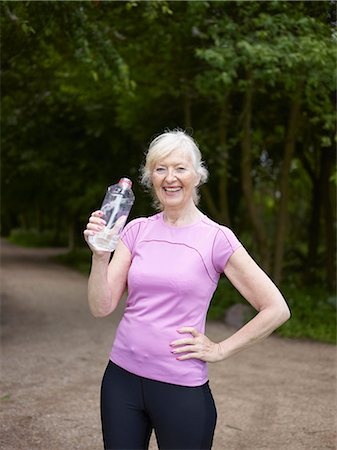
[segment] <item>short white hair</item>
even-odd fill
[[[145,164],[141,168],[141,176],[140,180],[142,185],[151,192],[154,198],[154,204],[157,209],[162,209],[160,203],[156,197],[153,189],[152,178],[152,172],[157,162],[166,158],[169,154],[175,150],[182,150],[186,156],[190,157],[195,171],[199,178],[199,183],[195,188],[193,194],[193,199],[195,204],[198,204],[199,198],[198,187],[206,182],[208,178],[208,171],[202,159],[202,155],[196,142],[193,138],[184,131],[179,129],[172,130],[168,130],[153,139],[149,146],[146,156]]]

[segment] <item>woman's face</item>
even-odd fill
[[[178,149],[173,151],[165,158],[158,161],[154,166],[152,174],[152,183],[157,197],[164,209],[172,207],[177,208],[182,208],[190,203],[193,199],[193,192],[199,181],[199,177],[196,173],[190,157],[180,150]]]

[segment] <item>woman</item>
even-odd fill
[[[105,449],[146,449],[153,429],[160,449],[211,449],[216,420],[216,410],[208,383],[207,362],[221,361],[266,337],[290,317],[289,309],[279,290],[248,254],[231,230],[212,221],[197,208],[198,197],[197,188],[207,180],[208,173],[202,162],[200,151],[192,138],[181,131],[175,130],[159,135],[150,145],[142,172],[142,184],[152,189],[156,203],[162,212],[150,217],[133,220],[125,228],[110,263],[110,254],[92,249],[93,255],[88,290],[89,305],[93,316],[104,317],[113,312],[128,286],[128,294],[125,312],[118,328],[102,383],[101,399],[102,429]],[[207,309],[222,272],[258,312],[256,316],[231,336],[221,342],[213,342],[204,334]],[[99,210],[91,215],[84,234],[86,240],[105,226]]]

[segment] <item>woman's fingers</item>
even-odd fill
[[[104,228],[105,224],[106,224],[105,221],[90,221],[87,225],[87,229],[92,230],[98,231]]]
[[[191,344],[195,343],[194,342],[194,338],[186,338],[182,339],[176,340],[170,343],[171,346],[174,347],[182,345]]]
[[[91,213],[93,214],[90,215],[94,216],[101,217],[105,214],[100,210],[97,210]]]
[[[176,359],[180,361],[182,361],[190,359],[199,359],[205,361],[207,360],[205,359],[203,359],[201,354],[197,352],[190,352],[183,355],[179,356],[178,355]]]
[[[102,211],[98,210],[93,212],[89,218],[89,220],[83,233],[85,239],[88,243],[88,237],[94,235],[98,232],[102,230],[106,224],[106,220],[102,219],[103,214]]]
[[[90,230],[98,231],[102,229],[103,229],[106,224],[106,222],[102,217],[101,219],[102,214],[100,211],[96,211],[92,213],[93,214],[89,217],[89,221],[86,228]]]
[[[94,211],[90,216],[88,220],[88,224],[93,223],[97,223],[105,222],[103,218],[102,219],[103,214],[102,212],[98,210],[99,211]]]
[[[183,327],[177,330],[181,334],[185,333],[189,333],[194,337],[190,337],[176,340],[169,344],[173,347],[181,345],[189,344],[193,344],[195,342],[195,338],[202,336],[195,328],[191,327]]]
[[[213,362],[221,360],[220,344],[212,342],[207,336],[203,334],[198,332],[199,331],[192,327],[184,327],[178,330],[178,332],[183,333],[190,333],[193,337],[181,339],[176,340],[170,343],[172,353],[177,355],[177,359],[180,360],[193,359],[191,358],[199,359],[204,361]]]
[[[177,330],[180,333],[188,333],[192,334],[193,337],[198,337],[200,334],[198,330],[196,328],[192,327],[183,327]]]
[[[171,352],[174,354],[182,353],[187,352],[194,352],[198,350],[198,349],[197,345],[195,345],[191,344],[193,345],[184,346],[177,348],[172,349]]]

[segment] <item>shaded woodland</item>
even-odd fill
[[[153,137],[167,128],[180,127],[190,132],[199,144],[210,173],[210,180],[201,190],[201,209],[213,219],[231,227],[277,284],[284,280],[301,286],[322,285],[330,292],[335,290],[336,210],[335,96],[336,76],[336,56],[335,3],[328,1],[284,1],[252,2],[230,1],[65,2],[1,1],[2,163],[2,235],[7,236],[17,229],[53,232],[55,243],[65,242],[72,248],[82,243],[81,233],[91,211],[99,206],[107,186],[116,182],[120,176],[129,175],[135,182],[136,201],[132,216],[152,214],[151,200],[141,189],[137,182],[146,147]]]

